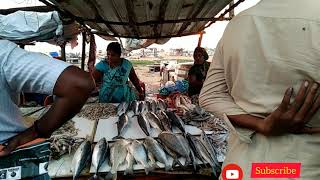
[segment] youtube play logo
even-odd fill
[[[238,165],[234,164],[229,164],[227,165],[223,168],[222,175],[223,180],[242,180],[243,176],[243,172],[241,168]]]

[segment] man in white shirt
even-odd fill
[[[0,40],[0,130],[0,145],[3,144],[0,148],[0,161],[4,160],[14,149],[37,138],[47,138],[58,128],[80,111],[94,87],[94,83],[90,75],[76,67],[68,64],[62,61],[57,61],[44,55],[38,53],[28,52],[20,48],[15,44],[6,40]],[[22,121],[22,116],[17,105],[17,100],[21,91],[26,92],[49,94],[57,95],[57,98],[48,111],[37,121],[30,127],[25,127]],[[0,167],[1,170],[1,162]]]
[[[224,118],[230,127],[229,147],[224,164],[236,163],[244,170],[244,179],[250,179],[252,162],[301,162],[301,179],[318,179],[320,175],[319,147],[320,141],[320,114],[318,110],[320,105],[319,90],[320,70],[320,10],[320,0],[261,0],[257,5],[241,13],[230,21],[217,47],[213,60],[199,98],[200,105],[206,109]]]

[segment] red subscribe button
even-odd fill
[[[251,176],[251,178],[300,178],[300,175],[301,163],[252,163]]]

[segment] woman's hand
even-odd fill
[[[138,95],[139,97],[140,102],[141,101],[145,100],[145,83],[144,83],[141,81],[139,81],[139,84],[141,88],[141,93],[140,91]]]
[[[318,110],[320,106],[320,96],[316,95],[319,88],[319,84],[315,83],[311,83],[307,81],[304,81],[301,86],[299,91],[293,103],[290,104],[290,99],[293,93],[293,88],[288,88],[279,107],[275,111],[265,118],[261,128],[263,134],[268,135],[278,135],[289,132],[294,133],[313,133],[320,132],[320,130],[307,128],[305,124],[309,122],[313,116]]]

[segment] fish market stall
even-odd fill
[[[226,150],[226,140],[228,133],[226,126],[220,119],[206,112],[198,106],[191,104],[187,97],[178,97],[185,99],[177,103],[178,107],[168,105],[169,101],[160,99],[149,99],[145,101],[134,101],[130,103],[113,104],[95,103],[88,103],[83,108],[75,117],[61,128],[55,132],[49,140],[51,144],[52,158],[49,164],[48,170],[49,174],[52,178],[70,178],[74,176],[87,178],[94,175],[105,177],[139,177],[150,176],[155,177],[166,175],[173,177],[182,176],[186,174],[195,175],[211,178],[219,174]],[[34,119],[40,118],[48,108],[37,107],[32,110],[22,109],[23,113]]]

